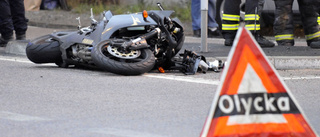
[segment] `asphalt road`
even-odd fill
[[[210,72],[206,74],[186,75],[174,71],[163,74],[156,72],[152,72],[139,76],[122,76],[100,71],[77,68],[60,69],[53,64],[38,65],[32,63],[24,56],[5,54],[1,47],[0,58],[0,136],[11,137],[24,136],[29,137],[56,136],[63,137],[76,136],[80,137],[95,136],[120,137],[175,137],[179,136],[190,137],[199,136],[208,113],[220,78],[221,73]],[[320,69],[298,69],[296,70],[278,70],[287,85],[300,105],[313,128],[320,134],[320,101],[319,97]],[[209,39],[210,53],[206,53],[208,57],[221,56],[226,57],[230,48],[223,46],[222,39]],[[29,27],[27,34],[28,40],[59,30]],[[184,48],[200,51],[199,38],[192,38],[188,37]],[[301,50],[306,50],[303,56],[314,51],[305,46],[296,46],[286,50],[293,55]],[[283,54],[282,47],[264,50],[273,50]]]
[[[0,136],[11,137],[24,137],[57,136],[61,137],[76,136],[80,137],[95,136],[120,137],[175,137],[179,136],[190,137],[199,136],[213,99],[218,84],[221,73],[210,72],[206,74],[199,74],[187,76],[178,72],[171,72],[163,74],[156,72],[152,72],[139,76],[121,76],[106,72],[76,68],[62,69],[52,64],[42,65],[34,64],[30,62],[23,56],[12,56],[0,55],[0,62],[1,69],[0,88]],[[320,70],[282,70],[278,72],[283,78],[302,108],[310,122],[318,134],[320,133],[320,103],[319,97]]]

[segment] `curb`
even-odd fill
[[[18,55],[22,55],[26,56],[26,47],[29,42],[28,40],[15,40],[17,41],[12,41],[8,42],[8,43],[5,49],[5,53]]]
[[[320,56],[270,56],[266,57],[268,58],[270,62],[274,67],[275,69],[280,70],[288,70],[307,69],[320,69]],[[17,55],[21,55],[26,56],[26,47],[29,41],[30,40],[22,40],[18,41],[10,41],[5,49],[5,53]],[[207,61],[211,62],[217,59],[222,60],[224,63],[227,59],[227,57],[206,57]],[[192,38],[188,39],[195,42],[196,40]],[[217,43],[222,42],[221,40]],[[218,39],[215,39],[216,43],[217,42],[216,40]],[[210,43],[211,41],[212,40],[208,41]]]
[[[291,70],[308,69],[320,69],[320,57],[301,56],[289,56],[291,57],[285,56],[270,56],[266,58],[268,58],[270,63],[271,63],[276,70]],[[206,57],[207,61],[211,62],[218,59],[219,60],[223,60],[221,61],[225,62],[227,61],[227,57]]]
[[[303,69],[320,69],[320,57],[298,56],[292,56],[290,57],[284,56],[280,57],[273,57],[269,58],[269,59],[271,63],[275,68],[275,69],[280,70],[286,70]]]
[[[29,21],[28,24],[29,26],[33,26],[45,28],[49,28],[60,29],[75,29],[78,27],[75,25],[61,24],[57,24],[45,23],[37,22]]]

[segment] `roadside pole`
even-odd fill
[[[208,52],[207,41],[207,35],[208,27],[207,29],[208,17],[208,0],[201,0],[201,52]]]

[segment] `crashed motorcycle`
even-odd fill
[[[113,15],[110,10],[103,12],[101,21],[96,21],[93,17],[92,8],[91,11],[91,26],[81,28],[80,18],[77,31],[71,31],[57,32],[34,39],[27,45],[26,52],[28,59],[35,63],[54,63],[60,67],[68,67],[78,65],[100,68],[109,72],[124,75],[139,75],[147,72],[153,69],[158,69],[161,71],[168,69],[177,69],[182,71],[187,74],[193,74],[197,71],[199,64],[202,65],[203,58],[193,52],[187,50],[179,56],[183,57],[180,60],[175,58],[181,49],[185,38],[183,25],[178,18],[169,18],[173,11],[168,10],[164,10],[160,3],[156,3],[161,10],[144,11],[140,13],[117,15]]]

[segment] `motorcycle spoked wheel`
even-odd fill
[[[101,42],[94,48],[93,47],[91,54],[93,62],[99,67],[109,72],[110,72],[123,75],[139,75],[145,73],[149,71],[154,67],[155,63],[155,58],[151,50],[149,49],[142,49],[134,51],[132,51],[129,53],[123,53],[110,45],[110,40],[106,40]]]
[[[60,50],[60,45],[58,41],[51,39],[53,38],[49,35],[46,35],[35,39],[28,43],[27,47],[26,48],[26,54],[29,60],[33,62],[38,64],[41,63],[54,63],[59,64],[62,62],[62,58],[61,56],[62,52]]]

